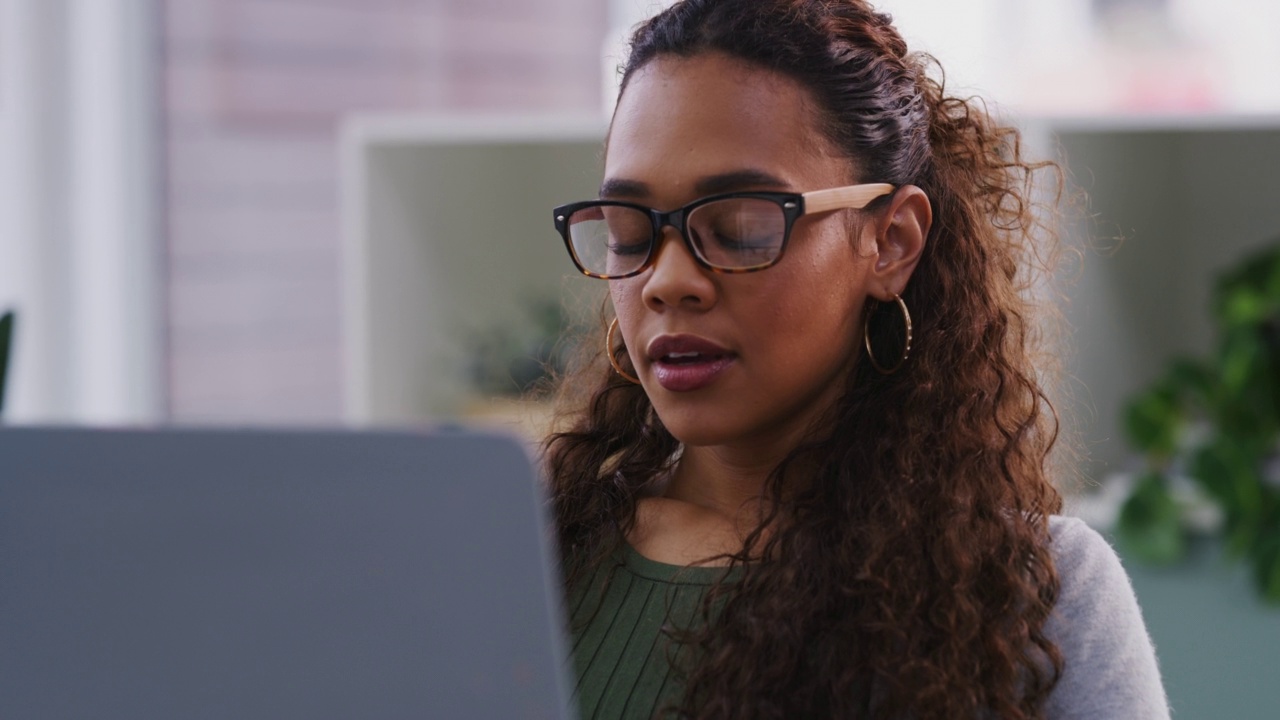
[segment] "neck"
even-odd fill
[[[678,464],[665,483],[660,496],[642,499],[637,507],[636,524],[628,535],[628,541],[641,555],[660,562],[682,565],[710,563],[722,564],[723,555],[742,553],[747,538],[759,529],[772,508],[769,496],[769,477],[791,449],[789,445],[779,444],[777,452],[765,452],[761,444],[749,449],[718,446],[685,446]],[[772,525],[762,528],[766,542]],[[751,552],[757,556],[762,549],[757,545]]]
[[[686,447],[676,468],[663,494],[666,498],[691,504],[709,512],[731,523],[743,538],[757,527],[768,509],[768,481],[771,473],[786,454],[755,451],[739,452],[723,447]]]

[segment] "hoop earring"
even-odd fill
[[[905,327],[905,343],[899,360],[892,367],[886,368],[877,361],[874,354],[869,333],[870,318],[874,311],[868,313],[867,319],[864,323],[864,343],[869,361],[876,370],[884,375],[890,375],[897,371],[908,359],[911,348],[913,335],[911,318],[907,306],[899,295],[894,294],[893,298],[899,307]]]
[[[626,380],[637,385],[641,384],[638,378],[624,370],[618,361],[616,354],[613,348],[613,339],[618,326],[618,319],[615,317],[610,324],[606,336],[606,354],[613,369],[616,373]]]

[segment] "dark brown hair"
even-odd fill
[[[1047,457],[1057,435],[1057,420],[1037,379],[1035,330],[1027,286],[1048,244],[1031,197],[1036,165],[1022,158],[1018,131],[998,124],[979,102],[947,96],[928,56],[911,53],[889,19],[860,0],[684,0],[637,29],[622,83],[657,56],[721,52],[790,77],[813,94],[827,139],[861,170],[851,181],[918,185],[929,196],[935,217],[922,257],[903,296],[913,315],[916,339],[910,359],[897,373],[885,376],[859,361],[821,433],[794,450],[770,478],[771,512],[732,562],[742,569],[739,582],[715,587],[704,604],[703,623],[678,637],[699,649],[687,670],[681,716],[704,718],[858,717],[870,710],[878,717],[1037,717],[1061,670],[1061,655],[1043,630],[1059,589],[1048,547],[1047,516],[1060,510],[1061,499],[1048,480]],[[571,584],[591,575],[620,545],[634,525],[637,502],[672,463],[680,445],[663,426],[642,389],[615,375],[598,352],[566,380],[565,389],[585,389],[569,427],[547,439],[546,456],[567,576]],[[894,348],[892,306],[870,317],[873,343]]]

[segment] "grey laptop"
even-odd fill
[[[519,443],[497,436],[460,433],[129,431],[0,428],[0,718],[19,720],[54,718],[570,718],[558,589],[543,508],[529,461]]]

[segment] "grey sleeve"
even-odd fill
[[[1169,710],[1152,643],[1147,633],[1133,589],[1116,553],[1098,533],[1077,518],[1051,517],[1049,525],[1053,553],[1060,580],[1060,596],[1045,630],[1061,651],[1064,659],[1064,670],[1046,705],[1045,717],[1051,720],[1168,719]]]

